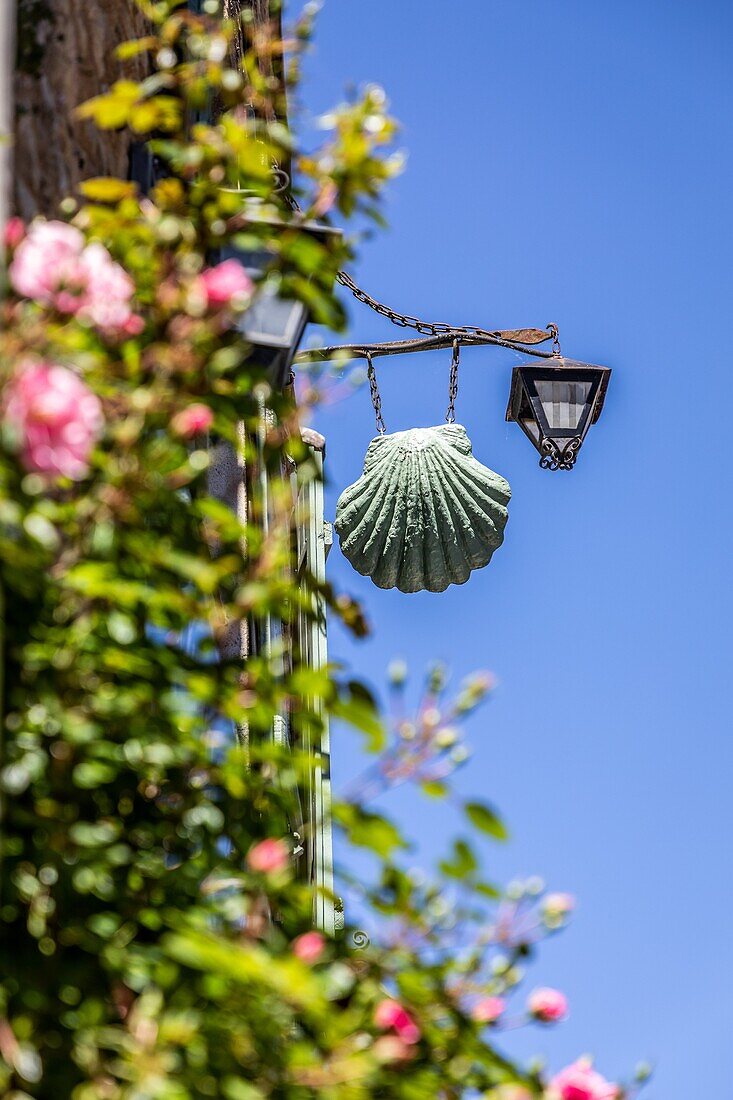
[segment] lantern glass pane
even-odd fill
[[[581,423],[593,384],[591,381],[538,380],[536,382],[537,393],[551,431],[577,431]]]
[[[300,337],[305,318],[305,308],[301,302],[279,297],[273,288],[263,287],[257,294],[251,305],[242,316],[240,330],[249,343],[255,344],[295,349]]]
[[[540,440],[540,431],[539,426],[534,418],[529,417],[529,418],[522,417],[519,422],[522,428],[536,446],[539,446]]]

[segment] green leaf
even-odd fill
[[[318,1000],[319,988],[316,978],[306,972],[299,960],[293,957],[278,958],[260,945],[236,943],[214,933],[185,930],[179,933],[168,933],[161,941],[162,950],[176,961],[194,969],[224,976],[230,983],[243,985],[250,995],[266,990],[279,996],[288,1004],[303,1008]]]
[[[351,843],[371,850],[383,858],[388,858],[398,849],[403,849],[407,846],[398,828],[390,821],[382,816],[349,803],[338,803],[333,806],[334,820],[339,823],[347,834]]]
[[[448,791],[448,787],[444,782],[433,780],[424,780],[420,785],[423,792],[431,798],[441,798],[445,797]]]
[[[351,681],[347,686],[348,694],[334,701],[332,708],[334,716],[340,718],[367,735],[367,750],[373,754],[384,750],[386,742],[386,732],[374,700],[364,686]]]
[[[227,1077],[222,1082],[222,1091],[227,1100],[263,1100],[265,1094],[259,1089],[238,1077]]]
[[[490,882],[482,881],[474,884],[474,888],[476,892],[492,900],[498,900],[503,896],[501,890]]]
[[[488,804],[481,802],[470,802],[463,805],[466,815],[473,825],[482,832],[502,841],[507,840],[509,835],[508,830],[497,814]]]
[[[97,96],[81,104],[76,110],[76,116],[83,119],[90,118],[102,129],[116,129],[128,124],[130,109],[137,100],[140,94],[140,87],[137,83],[130,81],[117,81],[112,87],[108,93]]]
[[[136,186],[133,182],[125,181],[112,177],[95,177],[82,181],[79,185],[79,189],[85,197],[97,202],[108,203],[116,203],[124,198],[134,196],[136,192]]]
[[[154,36],[147,36],[149,37],[131,40],[121,43],[116,47],[115,52],[116,56],[121,60],[127,60],[141,53],[150,51],[155,49],[158,44],[158,39]]]
[[[454,841],[451,859],[441,861],[439,865],[442,872],[449,877],[461,880],[468,878],[477,870],[479,864],[473,851],[468,843],[460,838]]]

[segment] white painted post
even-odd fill
[[[335,920],[331,801],[330,742],[328,720],[320,700],[305,699],[305,705],[312,708],[322,721],[322,729],[318,743],[312,743],[309,734],[302,748],[312,756],[312,766],[303,809],[306,829],[310,880],[314,890],[314,923],[328,934],[334,934]],[[326,580],[326,559],[331,537],[331,527],[324,519],[323,480],[323,441],[315,432],[303,436],[311,447],[319,475],[298,488],[296,513],[298,574],[307,569],[320,584]],[[326,605],[322,596],[314,593],[312,609],[316,616],[315,622],[301,612],[298,624],[298,641],[299,659],[315,671],[327,665]]]

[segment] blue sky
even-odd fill
[[[733,82],[730,73],[733,8],[722,0],[616,0],[611,5],[585,0],[466,0],[460,5],[438,0],[328,0],[320,17],[316,52],[308,62],[305,97],[314,114],[340,99],[347,83],[381,82],[401,123],[408,170],[389,190],[389,231],[364,244],[355,274],[372,293],[407,313],[494,328],[559,323],[564,353],[614,368],[605,411],[571,474],[541,472],[528,440],[503,418],[514,354],[494,349],[464,350],[457,410],[480,460],[507,477],[514,491],[505,543],[488,567],[442,595],[383,593],[358,576],[335,548],[328,565],[334,582],[363,599],[376,629],[372,639],[357,645],[334,626],[330,651],[378,687],[390,657],[405,656],[417,673],[434,656],[447,659],[457,678],[477,668],[492,668],[501,687],[469,731],[475,756],[460,778],[462,790],[498,801],[513,831],[510,845],[486,849],[488,871],[498,879],[536,872],[580,899],[573,928],[547,946],[529,981],[563,987],[571,1000],[572,1016],[561,1028],[513,1038],[512,1050],[544,1053],[555,1067],[591,1049],[608,1077],[621,1076],[643,1056],[659,1063],[649,1100],[682,1100],[730,1094],[732,940],[730,671],[733,588],[730,582],[730,366],[726,343],[732,285]],[[378,362],[388,429],[440,423],[444,414],[449,354],[433,353]],[[327,435],[330,515],[339,491],[357,477],[374,427],[368,393],[364,390],[319,416],[318,426]],[[458,825],[450,813],[403,794],[385,803],[431,854]],[[399,337],[385,322],[354,302],[350,334],[361,340]],[[352,739],[338,735],[333,748],[336,785],[357,765]]]

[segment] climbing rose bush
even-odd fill
[[[548,1100],[615,1100],[623,1094],[618,1085],[610,1083],[593,1069],[590,1059],[581,1059],[564,1069],[551,1079],[548,1091]]]
[[[171,421],[171,428],[174,433],[184,438],[188,438],[207,431],[212,426],[214,418],[212,410],[203,403],[194,403],[176,414]]]
[[[62,313],[75,315],[108,332],[126,332],[132,336],[139,331],[140,323],[130,308],[135,284],[119,264],[113,261],[107,249],[98,241],[87,243],[80,229],[62,222],[39,219],[31,225],[26,236],[17,244],[8,272],[12,287],[18,294],[52,307]]]
[[[503,1014],[506,1008],[506,1002],[503,997],[495,996],[491,996],[482,998],[475,1003],[471,1012],[473,1019],[479,1023],[494,1024],[498,1021]]]
[[[18,294],[58,308],[63,312],[76,313],[81,303],[81,294],[86,288],[88,277],[82,266],[82,257],[86,244],[84,236],[79,229],[62,222],[39,220],[30,229],[24,239],[22,235],[9,269],[9,275],[12,287]]]
[[[289,866],[290,858],[290,851],[284,840],[268,838],[253,846],[247,854],[247,864],[252,871],[268,875],[283,871]]]
[[[57,474],[77,481],[87,473],[91,451],[103,429],[103,415],[100,400],[73,371],[57,363],[20,361],[4,389],[2,410],[4,433],[17,448],[21,464],[28,471],[52,476]]]
[[[543,987],[535,990],[529,996],[527,1004],[529,1015],[538,1021],[544,1023],[556,1023],[566,1018],[568,1011],[568,1004],[567,999],[563,993],[551,988]]]
[[[417,1043],[421,1037],[421,1030],[407,1010],[399,1002],[392,1000],[384,1000],[377,1005],[374,1015],[374,1021],[377,1027],[383,1030],[392,1030],[403,1043],[410,1045]]]
[[[235,67],[226,58],[249,25],[190,10],[177,0],[144,1],[151,34],[119,48],[123,59],[146,53],[153,73],[141,83],[121,79],[79,109],[81,117],[148,142],[163,170],[147,196],[124,180],[89,179],[53,219],[6,225],[7,275],[0,330],[0,585],[3,615],[0,781],[4,861],[0,951],[0,1093],[16,1100],[227,1100],[487,1097],[491,1100],[615,1100],[635,1090],[609,1083],[583,1058],[556,1074],[512,1059],[505,1038],[519,1023],[558,1021],[567,1009],[559,991],[535,990],[526,1010],[514,1011],[528,966],[542,942],[567,926],[575,901],[533,879],[501,889],[484,873],[486,845],[506,840],[506,828],[491,803],[455,791],[452,776],[471,759],[464,727],[490,695],[493,679],[479,672],[452,686],[447,669],[435,665],[418,686],[400,661],[390,667],[387,708],[345,670],[284,661],[276,639],[320,628],[324,608],[357,636],[368,631],[362,608],[309,572],[296,555],[294,495],[320,476],[307,429],[308,403],[275,391],[252,362],[235,324],[258,290],[235,260],[214,261],[223,249],[260,250],[272,258],[262,283],[306,304],[314,321],[340,330],[346,314],[334,291],[335,273],[353,258],[345,240],[315,241],[302,226],[313,215],[378,217],[381,188],[402,163],[390,149],[396,131],[382,89],[372,86],[331,112],[323,146],[302,153],[296,128],[263,126],[262,119],[280,116],[311,34],[312,5],[283,42],[262,35]],[[332,811],[338,838],[337,896],[315,897],[308,858],[318,823],[305,812],[323,758],[313,752],[329,720],[337,746],[346,726],[361,735],[370,761],[346,791],[336,791]],[[463,826],[435,867],[416,868],[407,840],[374,802],[405,782],[454,804]],[[224,452],[233,470],[248,469],[248,515],[235,515],[216,487],[211,455]],[[277,195],[269,165],[293,163],[300,214]],[[260,635],[274,623],[273,644],[242,660],[241,638]],[[333,933],[314,927],[314,899],[341,916]],[[266,75],[287,49],[291,60],[282,81]],[[216,124],[194,122],[212,101],[222,109]],[[287,715],[289,741],[273,734]],[[259,199],[252,218],[241,192]]]
[[[212,308],[238,306],[242,307],[246,305],[254,293],[254,285],[240,263],[233,259],[228,259],[213,267],[205,269],[200,278],[200,286],[208,307]]]
[[[319,932],[313,931],[304,933],[296,938],[293,943],[293,954],[302,961],[308,964],[314,964],[320,960],[324,952],[326,945],[325,937]]]

